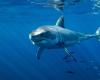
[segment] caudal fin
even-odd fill
[[[99,27],[96,32],[96,36],[99,42],[100,40],[100,27]]]

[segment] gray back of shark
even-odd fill
[[[96,34],[85,34],[77,32],[67,29],[65,29],[64,24],[64,17],[62,16],[57,20],[56,25],[52,26],[48,25],[41,27],[40,27],[37,29],[31,32],[33,33],[30,33],[29,38],[31,39],[32,43],[38,46],[39,48],[37,53],[37,57],[39,60],[42,54],[45,49],[53,49],[57,48],[55,49],[59,48],[57,49],[61,48],[65,48],[64,49],[68,56],[69,55],[75,62],[76,60],[71,54],[68,50],[67,47],[69,47],[75,44],[80,42],[80,41],[89,39],[90,38],[98,38],[100,41],[100,27],[96,32]]]

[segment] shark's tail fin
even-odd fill
[[[96,37],[98,40],[99,42],[100,40],[100,26],[96,31]]]

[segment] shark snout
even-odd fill
[[[32,36],[31,38],[31,34],[29,34],[29,38],[31,41]]]
[[[36,37],[32,34],[29,34],[29,39],[32,41],[36,41]]]
[[[32,40],[33,40],[33,36],[34,37],[32,33],[29,34],[29,39]]]
[[[38,35],[29,34],[29,38],[32,42],[37,43],[44,40],[44,38],[43,38]]]
[[[31,34],[29,34],[29,39],[33,41],[37,41],[38,39],[35,35]]]

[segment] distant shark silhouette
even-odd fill
[[[73,55],[69,52],[67,48],[71,46],[84,40],[86,40],[92,38],[97,38],[100,42],[100,27],[98,28],[95,34],[85,34],[78,32],[73,31],[68,29],[64,27],[64,17],[62,16],[57,20],[56,25],[50,26],[52,25],[47,25],[40,27],[37,29],[33,31],[29,34],[29,38],[32,42],[33,44],[38,46],[39,47],[38,50],[37,55],[36,53],[37,59],[41,59],[40,58],[42,54],[45,49],[56,49],[63,48],[69,57],[71,57],[75,62],[76,60]]]
[[[40,5],[43,7],[52,7],[58,11],[62,11],[62,13],[64,9],[64,5],[68,6],[67,7],[76,5],[84,0],[48,0],[45,2],[36,2],[29,0],[28,0],[31,4],[35,4]]]
[[[63,11],[64,7],[64,0],[47,0],[47,2],[34,2],[30,0],[28,0],[31,4],[35,4],[40,5],[44,7],[52,7],[58,11]]]

